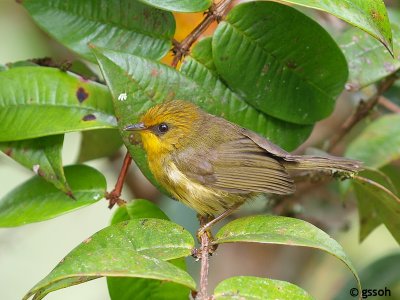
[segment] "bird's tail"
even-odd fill
[[[363,169],[362,162],[355,160],[345,158],[341,157],[329,156],[324,157],[322,156],[317,156],[307,155],[303,156],[295,155],[291,155],[289,159],[285,163],[285,167],[290,170],[329,170],[335,172],[355,173]]]

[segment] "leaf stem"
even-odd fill
[[[174,53],[174,57],[171,66],[176,68],[178,64],[189,52],[190,48],[193,44],[210,25],[215,21],[219,22],[222,18],[226,11],[229,5],[232,0],[222,0],[217,3],[213,3],[213,4],[209,9],[206,14],[206,16],[198,26],[180,43],[173,39],[173,45],[172,52]]]
[[[391,74],[393,75],[387,77],[382,81],[378,87],[376,92],[366,101],[361,101],[357,107],[354,113],[347,118],[337,133],[330,139],[328,148],[328,152],[331,152],[351,129],[369,114],[372,109],[377,105],[382,94],[390,88],[398,78],[395,74]]]

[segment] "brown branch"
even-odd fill
[[[229,5],[232,0],[222,0],[219,2],[213,4],[206,14],[206,16],[198,26],[180,43],[173,39],[173,44],[174,46],[172,50],[174,54],[173,60],[171,64],[172,67],[176,68],[178,64],[183,58],[185,56],[189,53],[190,48],[193,44],[210,25],[215,21],[219,22],[222,18],[226,11]]]
[[[210,237],[210,232],[205,229],[200,236],[201,241],[200,256],[201,261],[200,280],[200,288],[199,292],[196,297],[197,300],[206,300],[210,299],[207,294],[208,280],[209,265],[210,245],[211,244]],[[204,217],[199,217],[201,228],[207,224],[208,218]]]
[[[379,105],[380,105],[390,111],[394,113],[400,113],[400,107],[385,97],[384,96],[380,96],[382,97],[379,97]]]
[[[343,124],[337,133],[330,139],[329,143],[328,152],[331,152],[351,129],[359,122],[367,116],[370,112],[377,104],[382,94],[390,88],[398,78],[395,74],[394,74],[384,79],[378,87],[376,92],[366,101],[361,101],[353,114],[348,117]]]
[[[114,189],[109,193],[106,194],[106,199],[109,200],[109,206],[110,210],[115,204],[121,205],[125,204],[125,201],[120,198],[124,181],[128,171],[130,165],[132,161],[132,159],[128,151],[127,152],[124,159],[123,165],[121,168],[120,174],[119,174],[117,182]]]

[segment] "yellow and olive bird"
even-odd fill
[[[295,170],[328,170],[342,172],[349,175],[361,169],[361,162],[338,157],[306,156],[292,155],[261,136],[226,120],[207,113],[191,102],[179,100],[174,100],[157,105],[149,109],[140,119],[139,123],[126,126],[125,130],[131,130],[140,132],[143,147],[147,154],[148,164],[151,171],[155,178],[172,196],[190,207],[200,214],[213,216],[240,205],[250,199],[262,193],[285,195],[294,193],[295,187],[294,182],[288,171]]]

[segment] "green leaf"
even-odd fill
[[[359,135],[351,142],[346,151],[345,156],[363,161],[365,165],[374,168],[380,168],[393,161],[400,158],[400,114],[392,114],[390,115],[386,115],[376,120],[366,127],[360,135]]]
[[[116,277],[127,277],[146,278],[172,282],[186,286],[192,289],[196,288],[195,282],[188,274],[170,263],[163,261],[190,255],[191,250],[194,246],[194,241],[192,236],[180,226],[169,221],[157,219],[135,219],[130,221],[121,222],[103,229],[86,240],[69,253],[55,268],[52,272],[30,290],[23,299],[27,299],[33,295],[41,295],[36,299],[40,299],[50,292],[60,288],[77,284],[103,276]]]
[[[181,67],[181,72],[196,81],[199,85],[210,93],[210,94],[223,103],[225,103],[224,114],[233,116],[230,120],[242,126],[257,132],[277,144],[289,151],[293,150],[303,143],[310,134],[312,130],[313,126],[307,125],[299,125],[283,121],[269,116],[256,109],[241,99],[239,95],[230,90],[221,80],[215,70],[212,54],[211,38],[206,38],[196,44],[192,51],[191,56],[187,56]],[[230,110],[235,113],[229,113]]]
[[[190,290],[184,286],[174,283],[138,278],[128,278],[108,277],[107,281],[109,292],[111,299],[119,300],[142,299],[148,300],[165,299],[177,300],[180,299],[184,300],[189,298],[188,297]],[[112,224],[118,223],[122,221],[130,220],[140,218],[155,218],[167,220],[169,219],[162,211],[162,210],[153,203],[147,200],[140,199],[136,199],[124,206],[118,208],[113,217]],[[170,262],[181,269],[186,271],[186,265],[184,259],[180,258]]]
[[[218,284],[214,291],[214,299],[218,300],[221,299],[235,299],[258,300],[270,299],[289,300],[295,299],[302,300],[309,300],[313,299],[308,293],[297,286],[288,282],[263,278],[248,276],[238,276],[226,279]]]
[[[381,0],[326,0],[322,1],[308,0],[282,0],[282,2],[291,3],[320,10],[331,14],[365,31],[383,43],[389,50],[393,50],[392,41],[392,32],[384,2]]]
[[[360,198],[368,199],[369,203],[369,212],[377,214],[381,222],[385,224],[385,225],[399,244],[400,244],[400,198],[383,185],[364,177],[359,176],[355,176],[353,180],[358,200]]]
[[[381,289],[385,290],[385,288],[390,289],[392,293],[390,299],[398,299],[400,295],[393,295],[394,290],[392,288],[400,283],[400,253],[394,253],[380,258],[369,265],[359,272],[360,278],[363,283],[363,285],[369,289]],[[354,281],[350,279],[334,299],[337,300],[349,300],[349,292],[351,288],[354,288]],[[376,299],[384,298],[385,297],[380,297]]]
[[[38,67],[20,67],[0,72],[0,141],[10,141],[27,139],[80,130],[103,128],[114,128],[116,124],[110,94],[106,87],[95,82],[89,81],[72,74],[54,68]]]
[[[184,12],[198,12],[203,11],[209,8],[212,4],[212,0],[139,0],[139,1],[152,6],[169,11]]]
[[[131,299],[140,300],[185,300],[189,299],[190,289],[177,283],[156,280],[137,278],[108,277],[107,282],[110,296],[112,300],[133,300]],[[186,268],[184,259],[171,260],[170,263],[183,270]]]
[[[357,198],[359,215],[359,228],[360,226],[359,238],[361,243],[375,228],[379,226],[382,222],[374,206],[375,196],[370,194],[367,190],[360,188],[357,184],[353,184],[355,193]],[[382,185],[389,190],[394,193],[396,193],[396,189],[393,184],[390,178],[384,173],[378,170],[368,169],[362,171],[357,175],[372,180]]]
[[[219,74],[232,90],[241,95],[243,99],[264,113],[282,120],[298,124],[311,124],[328,116],[333,110],[336,98],[342,91],[348,76],[346,60],[338,46],[326,31],[317,23],[295,9],[284,5],[272,2],[250,2],[235,6],[229,13],[224,21],[219,24],[214,34],[212,45],[214,62]]]
[[[115,224],[123,221],[135,219],[140,218],[155,218],[159,219],[170,220],[165,214],[158,206],[151,202],[147,200],[141,199],[136,199],[124,206],[119,207],[115,213],[112,219],[111,224]]]
[[[380,169],[380,170],[389,178],[393,185],[394,189],[391,190],[398,195],[399,195],[400,189],[400,175],[399,177],[400,171],[400,167],[397,165],[387,165]]]
[[[337,42],[338,42],[346,57],[349,67],[349,80],[346,85],[346,89],[351,90],[358,90],[366,86],[376,82],[394,73],[400,69],[400,62],[398,58],[400,54],[400,28],[393,23],[393,34],[395,57],[394,59],[387,50],[383,49],[379,42],[357,28],[353,28],[348,30],[338,38]]]
[[[82,131],[82,138],[78,158],[78,162],[82,162],[104,157],[108,157],[116,153],[121,147],[123,143],[120,135],[118,130],[112,129],[98,129],[100,130],[86,131]]]
[[[104,197],[106,186],[106,182],[104,176],[96,170],[90,167],[83,165],[67,166],[64,172],[75,199],[73,199],[54,187],[52,184],[37,176],[33,177],[10,192],[0,200],[0,227],[12,227],[47,220],[88,205],[93,204]]]
[[[64,173],[62,162],[62,149],[64,137],[63,135],[54,135],[56,136],[51,136],[33,139],[11,142],[0,142],[0,150],[13,159],[42,177],[46,180],[65,193],[71,194],[71,190],[68,186]]]
[[[214,244],[237,242],[253,242],[279,244],[294,246],[300,246],[313,248],[322,250],[333,255],[342,261],[353,273],[360,285],[357,273],[355,269],[341,246],[327,234],[313,225],[302,220],[293,218],[279,216],[265,215],[260,215],[241,218],[228,223],[219,230],[215,237]]]
[[[156,59],[163,57],[169,50],[175,29],[175,23],[172,14],[145,5],[135,0],[56,0],[52,1],[42,0],[24,0],[22,3],[40,27],[66,46],[86,58],[94,62],[96,62],[87,44],[91,43],[99,46]]]

